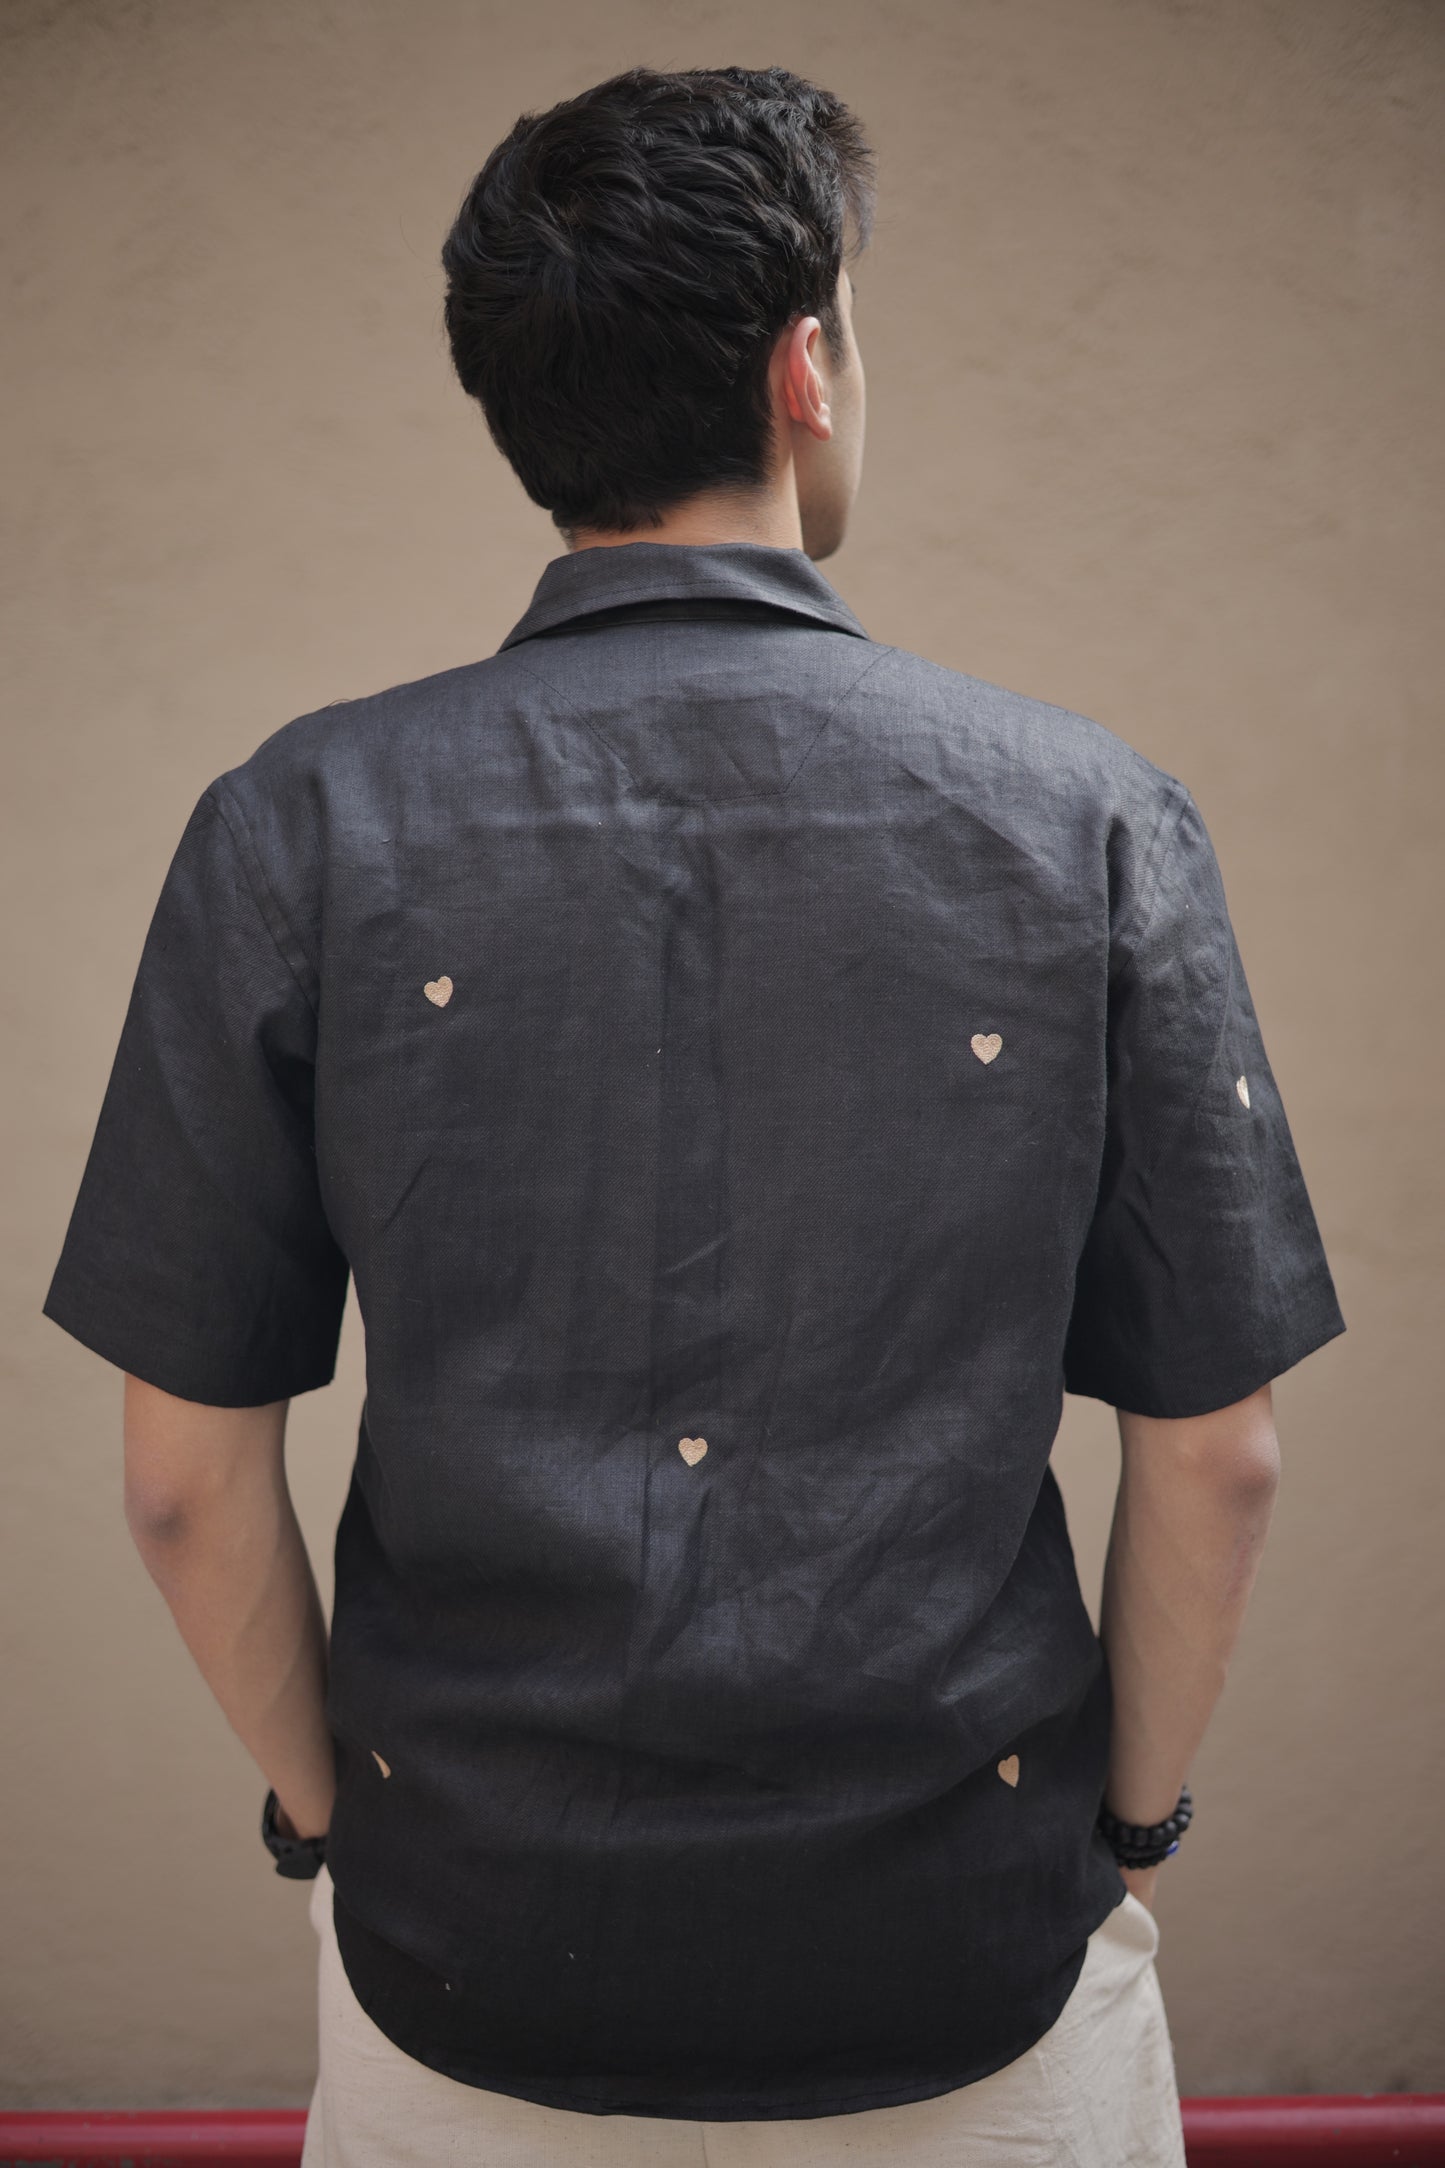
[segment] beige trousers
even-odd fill
[[[630,2168],[1185,2168],[1182,2128],[1171,2042],[1155,1965],[1160,1930],[1152,1912],[1129,1893],[1091,1936],[1082,1973],[1057,2022],[1019,2059],[978,2081],[923,2101],[816,2118],[712,2122],[571,2111],[470,2086],[429,2069],[394,2045],[361,2009],[347,1979],[334,1935],[331,1881],[324,1866],[312,1887],[311,1918],[319,1938],[319,2075],[310,2105],[301,2168]]]

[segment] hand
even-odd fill
[[[1145,1868],[1132,1868],[1120,1866],[1118,1870],[1127,1889],[1152,1912],[1155,1889],[1159,1868],[1158,1864]]]

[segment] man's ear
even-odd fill
[[[797,319],[788,332],[783,355],[782,388],[789,418],[808,429],[813,436],[825,441],[832,436],[831,410],[827,396],[827,387],[816,365],[814,351],[821,332],[821,321],[813,315]]]

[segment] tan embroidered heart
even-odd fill
[[[426,983],[423,990],[428,1001],[439,1007],[445,1007],[451,998],[454,990],[453,983],[450,977],[445,975],[436,980]]]
[[[707,1451],[707,1441],[699,1437],[685,1437],[680,1440],[678,1449],[686,1462],[691,1466],[697,1464]]]
[[[1017,1787],[1020,1767],[1018,1754],[1012,1754],[1000,1760],[997,1766],[999,1776],[1012,1787]]]
[[[982,1063],[988,1064],[993,1061],[1001,1051],[1002,1043],[1001,1035],[995,1032],[991,1034],[974,1034],[970,1042],[972,1050]]]
[[[377,1763],[383,1778],[388,1778],[391,1773],[389,1765],[377,1751],[372,1749],[373,1757]]]
[[[1236,1081],[1236,1090],[1240,1099],[1245,1106],[1249,1108],[1250,1102],[1246,1076],[1242,1075]]]

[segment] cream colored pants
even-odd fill
[[[977,2081],[923,2101],[817,2118],[711,2122],[577,2112],[480,2089],[448,2078],[406,2055],[364,2014],[347,1980],[334,1935],[331,1882],[324,1866],[313,1885],[310,1916],[319,1936],[319,2075],[310,2105],[301,2168],[620,2168],[1184,2168],[1185,2156],[1171,2041],[1155,1965],[1160,1930],[1152,1912],[1129,1892],[1092,1935],[1079,1980],[1055,2025],[1016,2061]]]

